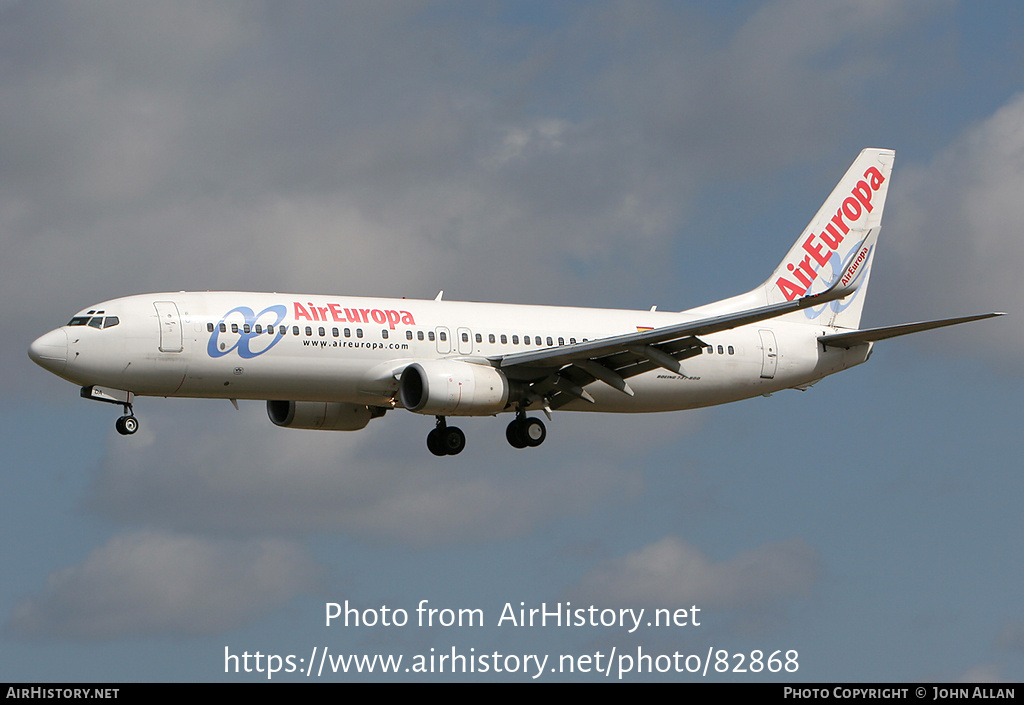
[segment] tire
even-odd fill
[[[139,425],[137,418],[133,416],[126,416],[119,417],[114,425],[118,433],[122,435],[131,435],[137,432]]]
[[[437,456],[443,456],[448,454],[442,443],[441,433],[441,429],[434,429],[428,433],[427,440],[427,446],[431,453]]]
[[[522,427],[521,435],[527,446],[532,447],[536,447],[542,444],[546,437],[546,428],[543,422],[539,419],[530,417],[524,420]]]
[[[527,447],[527,444],[520,419],[517,418],[508,424],[506,431],[506,438],[509,444],[513,447],[519,449]]]
[[[441,433],[442,445],[445,450],[447,455],[457,455],[465,448],[466,442],[465,434],[458,427],[447,427]]]

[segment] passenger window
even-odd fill
[[[476,343],[482,343],[482,335],[478,333],[476,334],[475,335],[475,339]]]
[[[495,335],[493,334],[489,334],[488,336],[488,340],[490,344],[494,344],[496,341]]]
[[[337,327],[333,327],[335,328],[332,328],[332,335],[335,339],[339,337],[339,330]]]
[[[577,341],[576,340],[574,337],[570,337],[570,344],[575,345]]]
[[[439,337],[442,342],[447,340],[447,336],[446,332],[442,331],[440,332],[439,333]]]
[[[363,336],[363,331],[361,328],[357,328],[356,331],[356,336],[361,339]]]
[[[547,346],[554,346],[552,345],[554,344],[552,339],[549,335],[546,339]]]
[[[382,338],[384,339],[388,339],[389,335],[389,331],[387,329],[383,329],[382,332]]]
[[[251,329],[250,324],[246,323],[243,327],[243,331],[246,335],[247,334],[251,333]]]
[[[321,337],[325,337],[326,333],[325,328],[323,327],[319,327],[318,332],[319,336]]]
[[[523,338],[524,345],[528,345],[531,343],[531,339],[529,335],[524,335]]]
[[[344,337],[347,338],[351,337],[351,329],[346,327],[344,330]]]
[[[208,322],[207,327],[207,332],[211,333],[214,332],[214,325],[212,322]]]
[[[518,345],[519,343],[519,339],[517,335],[512,335],[512,341],[513,345]]]
[[[507,344],[508,340],[506,334],[501,334],[500,337],[500,342],[503,344]]]
[[[297,326],[293,326],[293,335],[297,336],[300,335],[300,330],[298,326],[296,325]]]
[[[413,340],[413,333],[411,330],[407,330],[406,335],[406,339],[409,340]]]
[[[719,355],[724,354],[724,350],[722,345],[718,345],[717,347],[717,351]]]
[[[239,329],[237,324],[233,323],[231,326],[231,332],[234,333],[239,333]]]
[[[417,331],[417,340],[422,341],[424,340],[424,335],[423,331]]]
[[[468,333],[463,332],[461,335],[462,342],[466,343],[469,342],[469,337]]]
[[[428,334],[428,338],[431,342],[435,341],[435,334],[433,331],[429,331]]]
[[[728,345],[728,353],[729,355],[733,355],[734,353],[734,348],[731,344],[729,347]]]
[[[256,334],[260,334],[263,332],[262,327],[260,324],[256,324],[254,329]]]
[[[565,344],[564,339],[564,338],[560,336],[558,339],[558,345],[561,346]]]

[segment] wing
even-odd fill
[[[859,277],[851,271],[844,271],[830,287],[820,293],[761,307],[682,323],[641,332],[619,335],[570,345],[496,356],[488,359],[510,378],[527,385],[527,397],[530,402],[541,402],[546,409],[556,409],[578,398],[594,403],[594,399],[582,388],[598,379],[629,395],[634,395],[626,380],[659,367],[680,374],[680,361],[699,354],[706,344],[699,337],[769,319],[846,297],[857,288]]]

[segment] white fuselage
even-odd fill
[[[863,149],[767,280],[746,293],[681,313],[459,302],[419,300],[239,292],[163,293],[112,299],[76,315],[69,323],[32,342],[28,355],[43,368],[82,386],[82,397],[122,405],[125,413],[114,425],[121,435],[134,435],[140,426],[131,408],[136,395],[266,400],[269,421],[284,428],[357,431],[392,408],[401,408],[436,419],[426,445],[435,456],[457,455],[466,447],[465,433],[446,418],[515,412],[505,437],[514,448],[538,447],[546,437],[544,422],[529,412],[562,410],[639,413],[683,410],[730,402],[792,388],[804,389],[821,378],[867,361],[875,341],[1001,315],[993,313],[867,329],[859,325],[895,154],[891,149]]]
[[[664,327],[698,318],[698,314],[419,300],[234,292],[178,293],[130,296],[101,303],[77,315],[72,323],[50,332],[33,344],[34,356],[44,367],[81,386],[106,386],[144,396],[341,402],[390,408],[397,404],[398,377],[409,363],[446,358],[488,365],[488,358]],[[562,409],[607,412],[659,412],[709,406],[804,385],[867,360],[871,345],[825,349],[816,338],[834,330],[820,324],[777,319],[704,336],[703,353],[682,361],[679,375],[660,367],[630,379],[631,396],[598,381],[586,386],[595,403],[578,398]],[[116,317],[116,324],[105,327],[94,319]]]

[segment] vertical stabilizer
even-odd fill
[[[792,320],[814,321],[825,325],[854,329],[858,328],[893,165],[895,152],[887,149],[865,149],[859,155],[769,279],[762,285],[769,303],[776,303],[818,293],[826,289],[850,266],[846,276],[858,278],[857,290],[846,298],[786,316]]]

